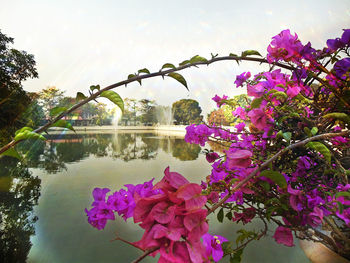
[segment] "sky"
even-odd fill
[[[27,51],[35,56],[39,78],[26,81],[22,85],[26,91],[38,91],[49,86],[55,86],[64,91],[67,96],[75,96],[78,91],[87,94],[89,87],[98,83],[102,87],[124,80],[129,74],[146,67],[152,72],[158,71],[164,63],[177,64],[196,55],[210,58],[211,53],[222,56],[250,49],[258,50],[262,55],[266,55],[266,49],[272,38],[284,29],[290,29],[292,33],[296,33],[305,45],[309,40],[316,49],[324,47],[326,40],[340,36],[344,28],[350,28],[350,0],[296,0],[292,1],[258,0],[239,1],[235,0],[191,0],[163,1],[157,0],[127,0],[72,1],[34,0],[28,1],[0,0],[0,28],[1,32],[15,39],[14,48]],[[136,83],[114,89],[122,98],[149,99],[154,100],[161,105],[169,105],[180,99],[189,98],[198,100],[205,114],[215,107],[215,103],[210,99],[217,94],[232,96],[246,92],[241,88],[237,89],[234,84],[236,75],[246,71],[257,73],[267,68],[250,62],[238,64],[232,61],[216,62],[208,67],[193,68],[180,72],[186,78],[190,91],[171,78],[156,78],[144,80],[142,86]]]

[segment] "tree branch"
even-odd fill
[[[137,263],[141,261],[150,254],[159,249],[159,247],[156,247],[145,251],[145,253],[135,260],[131,262],[133,263]]]
[[[115,83],[104,88],[91,95],[87,98],[74,105],[51,120],[46,124],[34,130],[34,132],[39,133],[45,131],[53,124],[59,120],[63,117],[87,103],[91,101],[96,99],[102,92],[113,89],[120,86],[126,85],[132,82],[139,81],[143,79],[152,78],[152,77],[161,76],[164,78],[167,74],[185,69],[193,66],[204,65],[208,65],[220,61],[230,60],[239,61],[251,61],[263,63],[270,64],[267,60],[263,58],[249,57],[244,57],[225,56],[221,57],[216,57],[209,60],[205,62],[200,62],[190,63],[171,69],[156,72],[148,74],[139,75],[132,78]],[[1,154],[21,141],[21,140],[15,141],[13,140],[7,144],[0,149],[0,154]],[[273,63],[282,68],[289,70],[293,70],[296,69],[286,64],[281,63]]]

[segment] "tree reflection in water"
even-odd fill
[[[67,164],[81,161],[92,156],[96,158],[109,157],[122,160],[126,162],[138,159],[146,160],[155,159],[161,150],[182,161],[197,159],[200,152],[200,146],[187,144],[183,139],[170,136],[158,136],[152,133],[117,133],[113,134],[82,134],[48,135],[46,141],[25,141],[15,147],[25,157],[22,162],[10,157],[0,157],[0,262],[25,262],[31,247],[30,237],[35,234],[34,224],[38,219],[33,212],[33,208],[39,201],[41,180],[37,177],[33,177],[28,168],[39,168],[49,174],[53,174],[67,169]]]
[[[0,262],[25,262],[30,249],[32,245],[29,237],[35,234],[34,224],[37,220],[37,218],[33,212],[33,207],[37,204],[40,193],[40,185],[41,181],[38,177],[33,177],[28,169],[21,164],[17,160],[10,157],[2,157],[0,160],[0,215]]]
[[[49,135],[47,141],[36,141],[33,146],[33,142],[29,141],[24,142],[18,146],[18,151],[26,155],[26,163],[29,168],[39,168],[49,173],[56,173],[67,169],[66,164],[78,162],[91,156],[98,157],[109,157],[122,160],[126,162],[138,159],[148,160],[156,158],[160,149],[167,153],[172,153],[172,156],[182,161],[187,160],[193,160],[197,159],[201,148],[197,145],[186,143],[183,139],[169,136],[159,137],[152,133],[118,133],[114,134],[79,134],[53,135]]]

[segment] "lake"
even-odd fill
[[[84,209],[90,207],[92,200],[92,190],[96,187],[107,187],[114,191],[118,190],[125,184],[133,184],[142,183],[153,178],[157,181],[161,179],[165,168],[169,166],[171,171],[177,171],[186,177],[189,181],[199,183],[210,173],[210,166],[199,146],[185,143],[182,137],[168,134],[158,134],[151,132],[123,132],[106,133],[57,134],[49,135],[47,141],[25,142],[19,145],[19,150],[26,155],[26,165],[20,165],[14,158],[0,158],[1,232],[1,262],[26,262],[36,263],[119,262],[130,262],[142,254],[136,249],[118,241],[112,241],[116,233],[127,240],[136,241],[141,238],[143,231],[129,219],[126,223],[119,217],[114,221],[109,221],[104,230],[97,230],[88,224]],[[269,237],[251,243],[244,253],[242,262],[304,263],[309,262],[298,246],[289,248],[276,244],[272,238],[273,232],[269,231]],[[232,241],[236,239],[236,232],[243,226],[230,222],[218,223],[211,216],[209,233],[222,235]],[[248,229],[257,229],[261,225],[257,222],[250,225]],[[156,262],[156,259],[150,257],[141,262]],[[228,262],[227,258],[221,262]]]

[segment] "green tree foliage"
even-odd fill
[[[21,115],[31,103],[31,99],[22,88],[22,82],[29,78],[37,78],[38,76],[35,66],[34,56],[24,51],[20,51],[9,47],[10,44],[13,44],[13,38],[8,37],[0,32],[0,109],[1,113],[0,118],[0,137],[3,138],[13,135],[14,131],[21,126],[20,117]]]
[[[51,109],[59,105],[60,101],[64,98],[63,93],[64,95],[64,91],[59,90],[57,87],[53,86],[50,86],[44,89],[39,92],[39,99],[40,105],[44,108],[45,114],[48,117],[50,113]]]
[[[174,119],[177,125],[178,124],[190,124],[195,123],[197,124],[202,122],[203,116],[199,114],[201,114],[202,110],[199,105],[199,104],[196,100],[190,99],[182,99],[180,100],[175,102],[172,106],[172,110]]]
[[[157,121],[156,105],[155,101],[152,101],[147,99],[143,99],[139,101],[140,107],[140,114],[141,112],[140,118],[141,122],[145,125],[150,125],[156,123]]]
[[[231,124],[230,123],[225,116],[225,112],[224,112],[223,108],[218,108],[220,109],[214,110],[208,114],[207,121],[210,126],[214,125],[214,124],[218,126],[219,125],[227,126]]]

